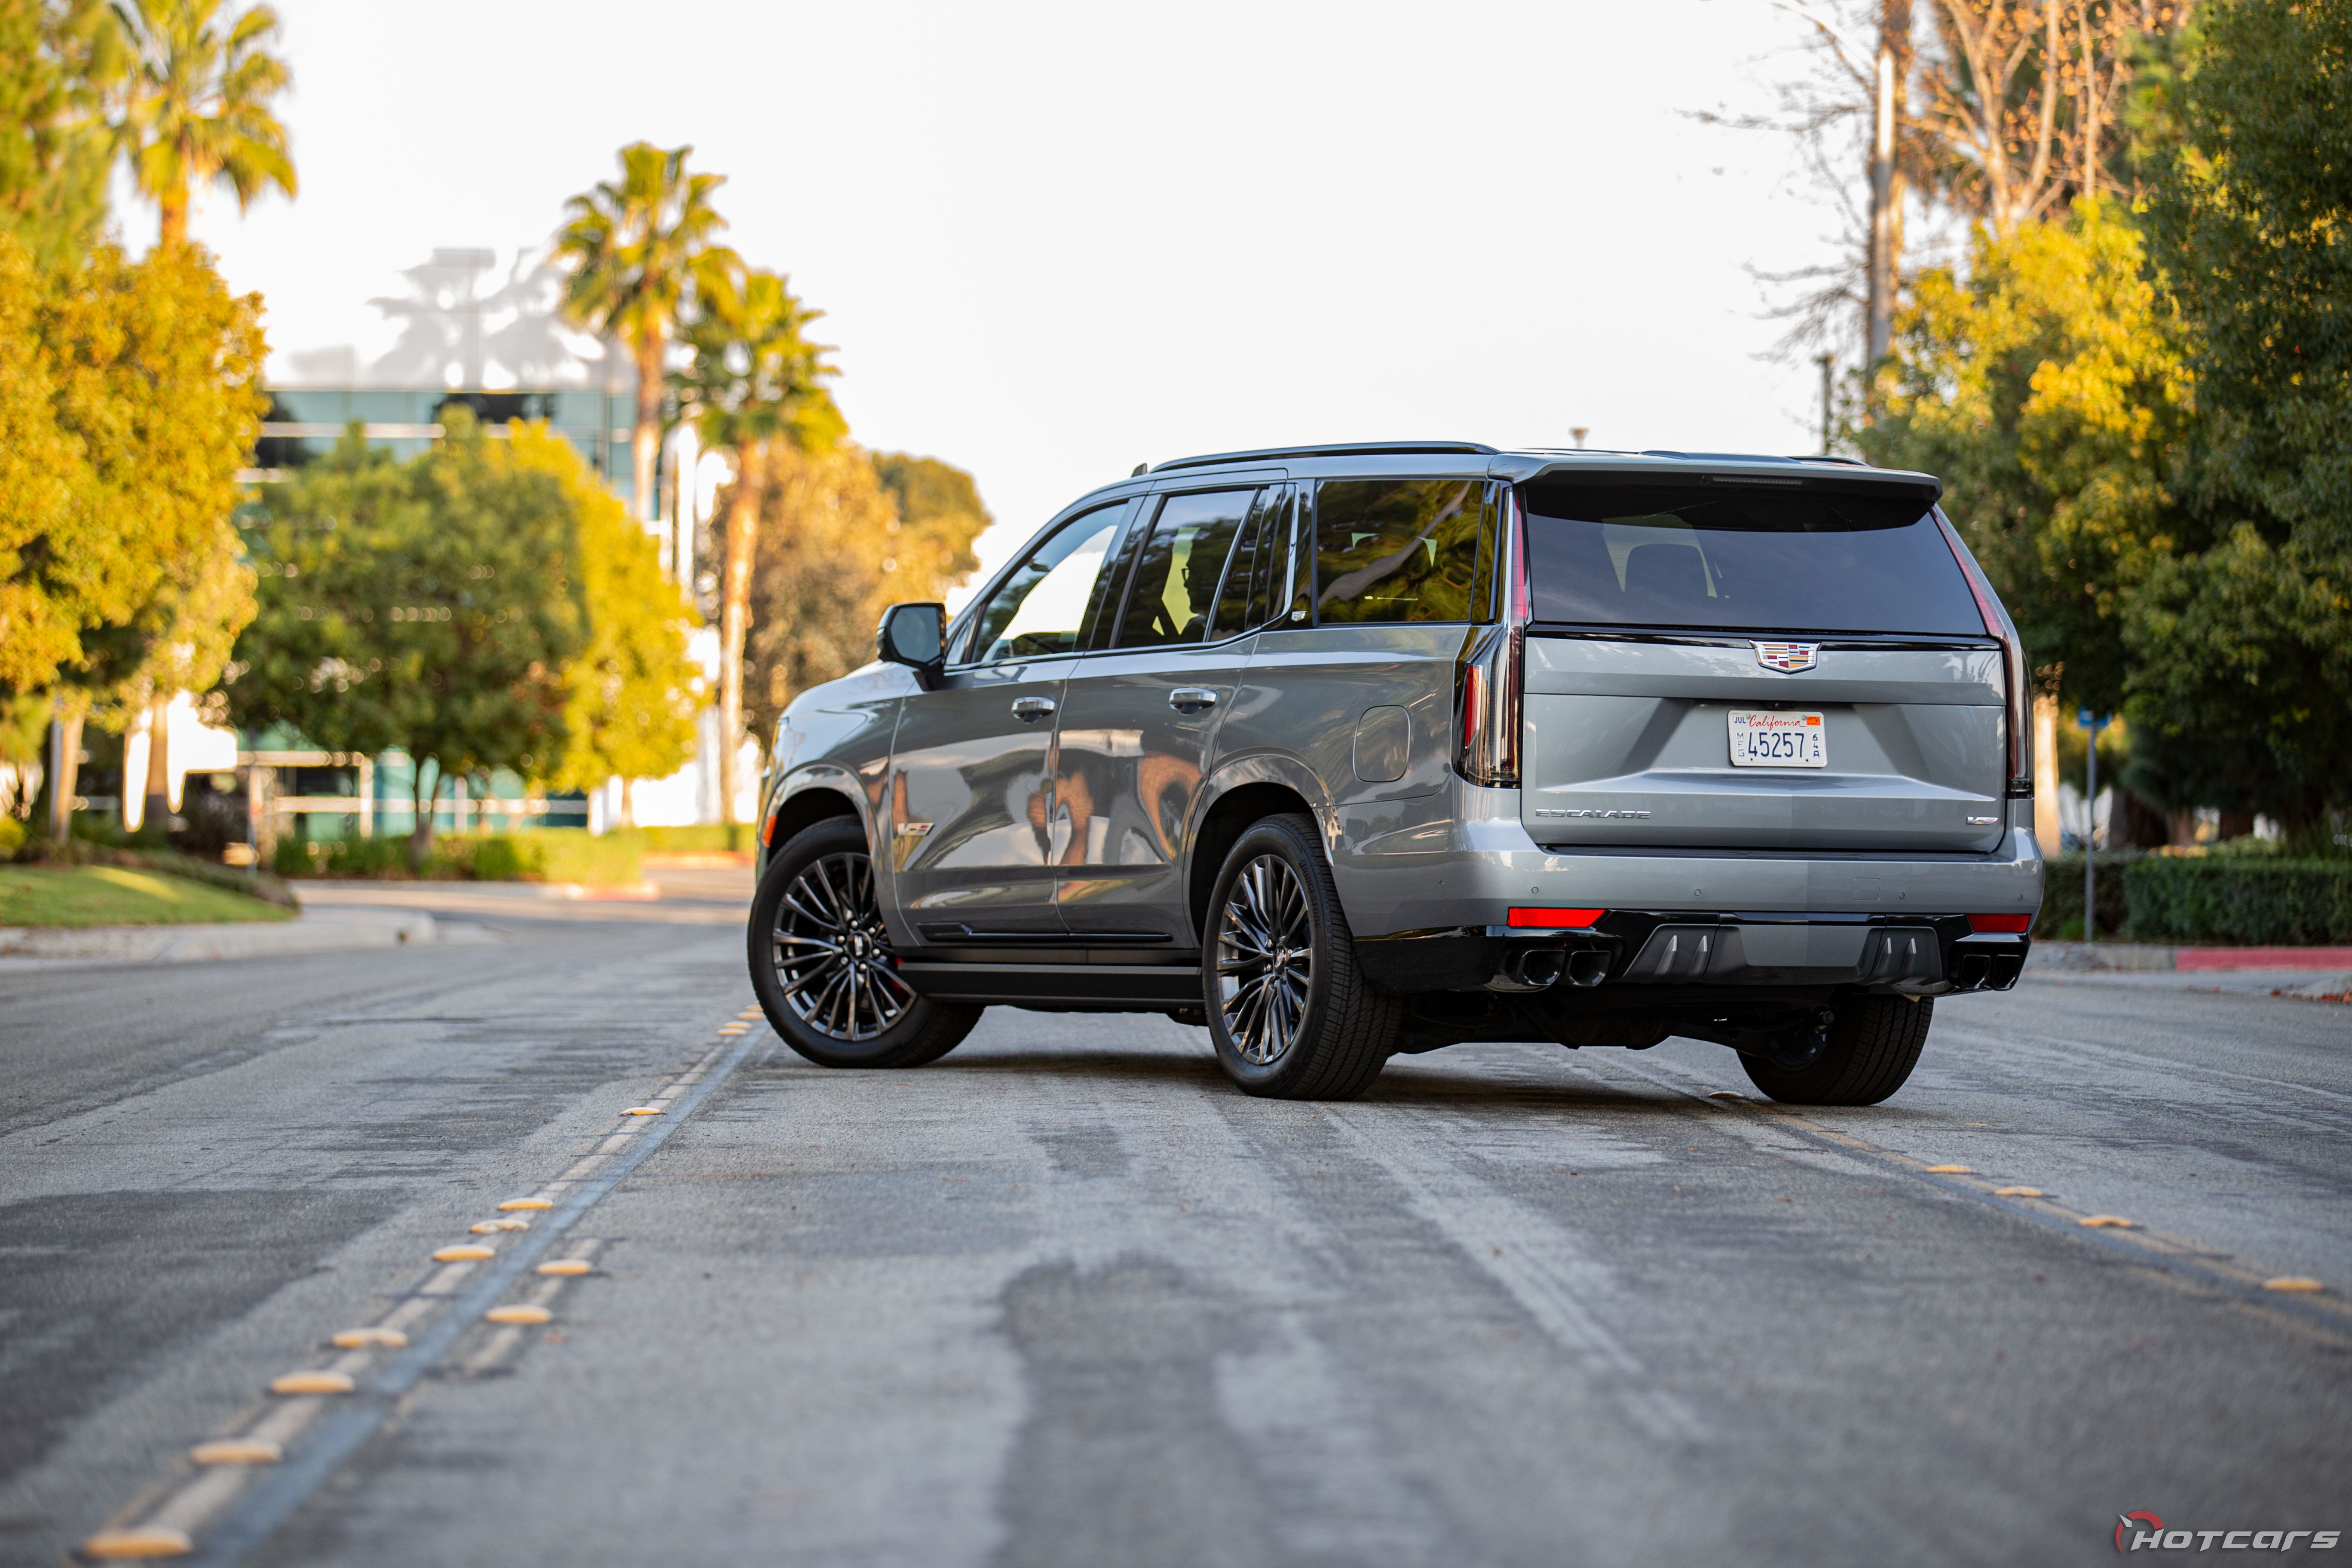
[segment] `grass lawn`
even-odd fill
[[[289,918],[291,912],[274,904],[173,876],[111,867],[44,868],[0,867],[0,927],[79,927],[276,921]]]

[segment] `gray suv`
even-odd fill
[[[1074,502],[951,620],[938,605],[896,605],[881,621],[878,662],[799,696],[782,719],[761,797],[761,874],[748,929],[751,980],[772,1026],[803,1056],[830,1066],[916,1066],[951,1050],[991,1004],[1045,1011],[1156,1012],[1206,1028],[1224,1071],[1251,1094],[1334,1099],[1363,1090],[1391,1056],[1477,1040],[1646,1048],[1675,1034],[1729,1046],[1764,1093],[1797,1103],[1872,1104],[1904,1083],[1927,1038],[1936,996],[2014,985],[2042,888],[2032,816],[2028,675],[2016,630],[1938,505],[1937,479],[1829,458],[1523,450],[1435,441],[1254,451],[1166,462]]]

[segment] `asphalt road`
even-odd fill
[[[1752,1100],[1729,1052],[1681,1040],[1645,1053],[1479,1045],[1394,1061],[1364,1100],[1337,1107],[1252,1101],[1224,1086],[1199,1033],[1160,1019],[996,1012],[946,1061],[909,1073],[828,1073],[729,1023],[751,1004],[724,886],[656,905],[554,910],[476,899],[440,910],[496,941],[296,960],[0,974],[0,1560],[55,1563],[100,1528],[188,1525],[201,1560],[292,1564],[1083,1564],[2066,1563],[2106,1558],[2126,1511],[2199,1531],[2352,1531],[2352,1010],[2336,1004],[2053,977],[1943,1005],[1920,1072],[1887,1106],[1791,1116]],[[283,1464],[197,1468],[192,1444],[276,1434]],[[353,1394],[275,1396],[278,1374],[341,1369]],[[390,1323],[407,1347],[338,1351],[335,1331]],[[485,1323],[488,1307],[544,1309],[544,1325]],[[2264,1289],[2289,1275],[2328,1283],[2318,1294]],[[436,1263],[455,1244],[494,1256]]]

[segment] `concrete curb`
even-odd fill
[[[436,942],[440,936],[434,917],[422,911],[341,910],[304,913],[284,922],[61,928],[0,928],[0,967],[15,968],[84,963],[172,963],[393,947]]]
[[[2030,962],[2037,967],[2083,971],[2110,971],[2203,973],[2240,970],[2352,972],[2352,947],[2179,947],[2123,942],[2036,942]]]

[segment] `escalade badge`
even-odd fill
[[[1806,643],[1758,641],[1752,644],[1759,665],[1770,668],[1792,673],[1814,668],[1819,644]]]

